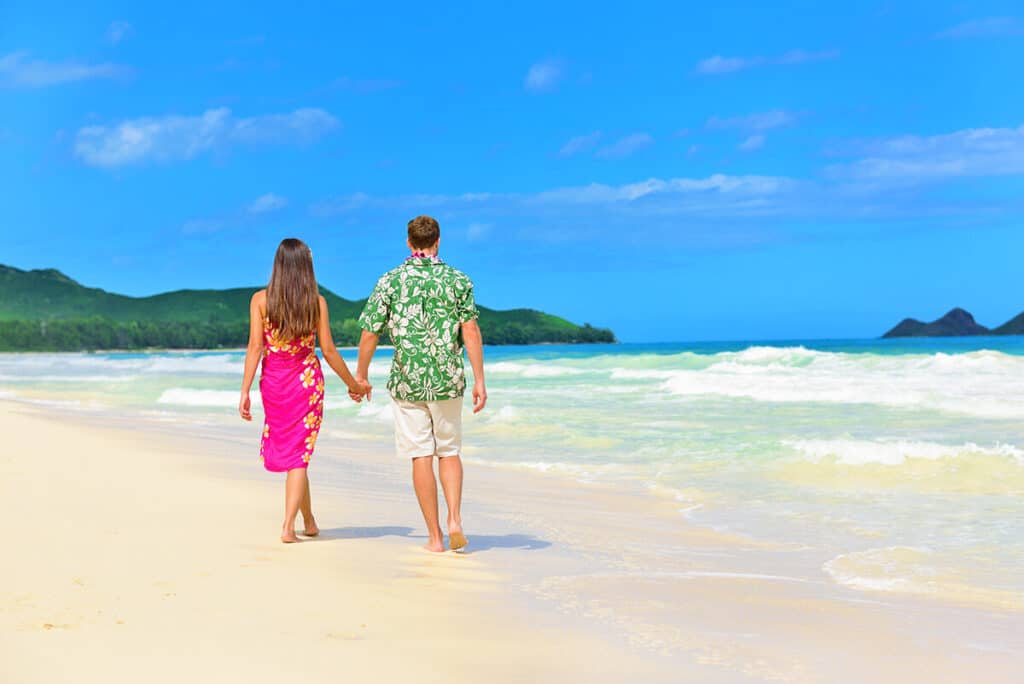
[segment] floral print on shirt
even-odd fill
[[[463,273],[438,260],[425,257],[412,257],[399,267],[388,272],[379,280],[360,317],[360,326],[378,335],[386,328],[394,346],[394,355],[387,387],[394,397],[408,401],[435,401],[462,397],[466,383],[464,369],[461,325],[478,317],[479,313],[475,305],[472,281]]]

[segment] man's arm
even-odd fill
[[[368,383],[368,371],[370,362],[374,354],[379,342],[379,335],[364,329],[361,334],[358,356],[356,376],[357,381],[364,383]],[[366,396],[369,401],[371,398],[372,390],[367,392]]]
[[[487,400],[487,394],[485,385],[483,361],[482,335],[477,320],[473,319],[462,324],[461,329],[464,343],[474,376],[474,387],[472,392],[473,400],[473,412],[478,413],[485,407]]]

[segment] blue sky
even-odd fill
[[[265,282],[277,241],[295,235],[311,243],[321,284],[347,297],[365,297],[377,276],[404,257],[404,222],[422,212],[441,220],[443,257],[475,279],[478,302],[497,308],[528,306],[614,329],[626,341],[876,336],[907,314],[928,320],[959,304],[985,324],[998,325],[1024,309],[1020,277],[1024,218],[1024,12],[1018,3],[787,3],[784,10],[761,2],[679,3],[468,3],[439,10],[425,3],[343,4],[325,10],[316,3],[84,3],[8,2],[0,5],[0,262],[23,268],[57,267],[85,284],[139,296],[176,288],[228,287]]]

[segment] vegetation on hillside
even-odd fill
[[[103,349],[142,349],[149,348],[194,349],[240,348],[248,342],[248,300],[257,287],[222,290],[181,290],[139,299],[83,286],[54,269],[27,271],[0,265],[0,351],[69,351]],[[556,316],[528,309],[500,311],[480,307],[480,324],[487,344],[586,343],[616,341],[611,330],[576,325]],[[366,300],[348,300],[322,288],[331,313],[333,337],[340,346],[357,344],[360,332],[357,320]]]

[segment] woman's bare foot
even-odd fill
[[[300,541],[296,535],[293,529],[286,526],[282,528],[281,536],[280,538],[282,543],[296,543]]]
[[[314,518],[311,517],[307,520],[304,519],[304,530],[303,534],[308,537],[315,537],[320,534],[320,530],[317,525]]]

